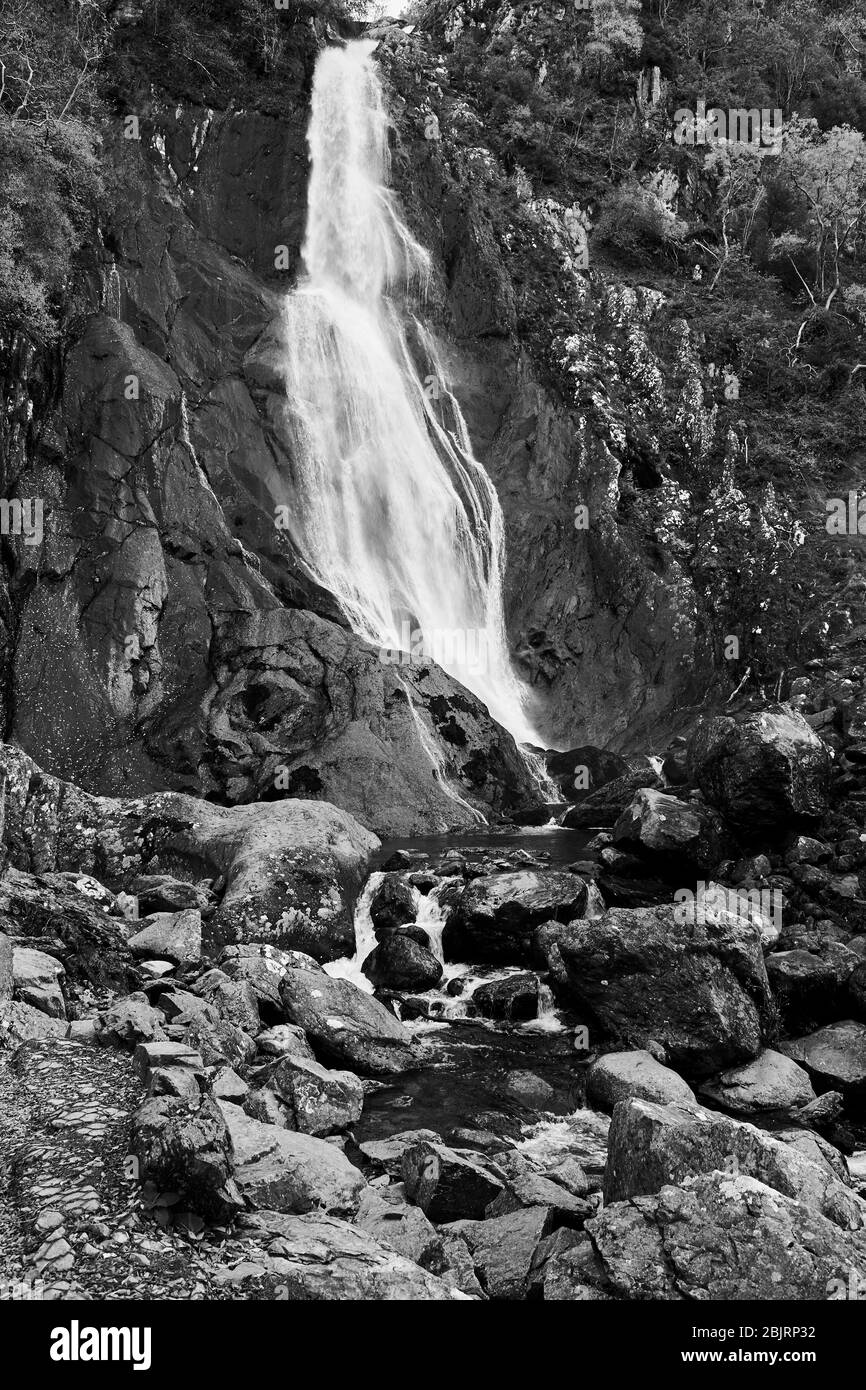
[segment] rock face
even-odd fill
[[[70,883],[64,874],[25,872],[9,867],[0,879],[0,926],[12,937],[24,934],[31,939],[44,938],[58,944],[64,953],[64,964],[70,979],[86,982],[100,988],[108,987],[125,990],[134,984],[133,961],[120,922],[86,892],[75,888],[76,875]],[[45,848],[45,860],[52,865],[57,862],[51,843],[51,809],[45,807],[49,818],[45,830],[33,826],[31,851],[22,849],[28,863],[41,860],[40,843]],[[7,828],[10,822],[7,802]],[[37,811],[38,801],[30,810]]]
[[[333,1215],[351,1216],[357,1209],[366,1180],[336,1146],[318,1138],[257,1121],[245,1114],[235,1105],[219,1103],[231,1141],[237,1183],[244,1196],[256,1206],[282,1212],[300,1213],[321,1210]]]
[[[412,1045],[410,1036],[393,1014],[383,1004],[365,994],[349,981],[303,970],[289,970],[281,982],[281,997],[287,1019],[301,1027],[322,1057],[367,1075],[387,1075],[410,1070],[418,1064],[418,1055]]]
[[[447,959],[515,963],[531,963],[531,946],[534,929],[542,923],[551,920],[567,922],[581,915],[587,903],[587,885],[578,875],[554,871],[525,871],[480,876],[466,886],[447,921],[443,935],[443,948]]]
[[[866,1223],[866,1203],[846,1186],[826,1160],[808,1156],[795,1146],[776,1139],[753,1126],[693,1106],[659,1105],[639,1100],[621,1101],[615,1108],[610,1131],[608,1161],[605,1176],[605,1203],[610,1204],[658,1192],[667,1184],[681,1185],[684,1181],[713,1171],[749,1176],[810,1207],[846,1230],[860,1230]]]
[[[866,1274],[866,1241],[862,1232],[847,1232],[807,1206],[748,1176],[727,1176],[717,1172],[694,1179],[681,1187],[665,1186],[656,1194],[610,1205],[586,1226],[599,1265],[600,1283],[613,1296],[626,1299],[793,1300],[821,1300],[839,1296],[838,1289],[853,1271],[861,1288]],[[718,1250],[727,1252],[723,1260],[718,1259]]]
[[[818,818],[826,808],[830,763],[827,747],[799,714],[786,706],[777,706],[739,718],[717,717],[702,721],[688,745],[689,773],[711,803],[719,808],[732,825],[744,834],[774,833],[787,822]]]
[[[629,773],[629,764],[618,754],[589,745],[585,745],[566,751],[547,755],[547,771],[558,786],[565,800],[573,802],[582,800],[608,783]]]
[[[770,999],[758,928],[746,920],[730,916],[693,926],[684,925],[673,906],[612,910],[597,920],[564,924],[549,923],[538,930],[536,945],[561,995],[589,1013],[606,1036],[639,1048],[654,1039],[664,1045],[673,1066],[687,1076],[699,1077],[757,1056],[762,1041],[762,1018]]]

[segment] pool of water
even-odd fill
[[[371,867],[376,870],[397,850],[421,852],[436,860],[449,850],[457,850],[469,858],[478,855],[500,855],[519,849],[533,855],[544,855],[550,866],[565,865],[580,859],[591,834],[581,830],[566,829],[560,826],[512,827],[501,830],[464,831],[423,837],[399,838],[385,840],[373,859]]]

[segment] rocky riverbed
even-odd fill
[[[609,768],[563,818],[583,828],[516,829],[388,845],[321,802],[218,809],[172,793],[125,801],[91,797],[3,745],[4,871],[0,880],[0,1008],[3,1180],[0,1220],[3,1281],[56,1298],[645,1299],[832,1298],[866,1273],[866,836],[857,821],[858,746],[849,737],[832,750],[790,704],[706,720],[664,760]]]

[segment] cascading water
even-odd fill
[[[289,429],[294,440],[297,501],[292,523],[294,540],[316,578],[335,595],[355,631],[377,646],[399,653],[409,646],[431,657],[481,699],[518,742],[538,742],[525,711],[526,691],[510,666],[503,610],[504,532],[501,508],[491,480],[473,454],[466,426],[429,333],[407,312],[408,295],[426,290],[431,260],[403,223],[388,180],[387,114],[369,40],[326,49],[317,60],[308,137],[312,163],[304,257],[306,276],[284,304]],[[410,329],[418,355],[426,358],[426,371],[419,371],[410,348]]]

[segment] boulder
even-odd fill
[[[302,970],[289,970],[281,981],[281,998],[287,1019],[302,1028],[318,1053],[328,1060],[343,1064],[364,1075],[388,1075],[409,1070],[418,1065],[418,1055],[406,1030],[385,1006],[360,990],[348,980]]]
[[[606,1205],[658,1192],[666,1184],[680,1185],[686,1179],[717,1170],[756,1178],[772,1188],[811,1207],[846,1230],[856,1230],[866,1225],[866,1204],[840,1179],[830,1164],[751,1125],[696,1106],[662,1105],[631,1099],[617,1104],[612,1117],[604,1190]]]
[[[251,1094],[247,1110],[256,1115],[252,1108],[261,1091],[265,1090],[276,1098],[282,1118],[281,1123],[287,1128],[318,1136],[333,1134],[348,1128],[359,1119],[363,1108],[364,1091],[361,1081],[350,1071],[328,1071],[316,1061],[286,1055],[270,1067],[264,1077],[259,1077],[257,1087]]]
[[[654,860],[671,872],[686,866],[706,872],[724,858],[727,850],[724,827],[718,814],[709,807],[697,801],[686,802],[660,790],[644,788],[637,791],[631,803],[617,820],[613,828],[614,843],[654,856]]]
[[[31,1005],[19,1000],[10,1001],[0,1004],[0,1048],[13,1049],[28,1041],[62,1037],[66,1036],[68,1024],[62,1019],[52,1017]]]
[[[479,1282],[492,1300],[522,1300],[529,1292],[530,1278],[539,1244],[552,1228],[553,1219],[549,1210],[542,1206],[529,1206],[482,1221],[462,1220],[450,1224],[447,1233],[460,1236],[468,1246]]]
[[[369,1302],[382,1301],[447,1301],[464,1298],[460,1292],[357,1226],[317,1212],[295,1216],[268,1210],[253,1213],[244,1219],[246,1233],[269,1243],[265,1264],[272,1282],[290,1302],[323,1301]]]
[[[762,1020],[769,1007],[770,998],[758,926],[728,915],[688,926],[673,905],[637,909],[613,908],[598,920],[546,925],[537,933],[536,948],[550,972],[554,987],[562,997],[590,1014],[605,1035],[630,1047],[644,1048],[653,1039],[665,1046],[671,1065],[688,1077],[705,1075],[757,1056],[762,1040]]]
[[[13,953],[13,980],[15,997],[54,1018],[66,1019],[66,1008],[61,983],[65,975],[64,967],[56,958],[40,950],[15,946]]]
[[[548,774],[558,787],[565,800],[573,803],[582,800],[603,786],[630,772],[629,764],[620,755],[589,745],[584,745],[567,751],[548,753],[546,760]]]
[[[866,1243],[862,1232],[847,1232],[803,1203],[782,1194],[754,1178],[713,1172],[688,1181],[683,1187],[665,1186],[656,1194],[606,1206],[600,1215],[587,1223],[586,1230],[600,1269],[603,1291],[616,1298],[628,1300],[749,1301],[822,1301],[839,1295],[835,1292],[851,1272],[862,1288],[866,1279]]]
[[[804,1032],[835,1018],[844,1010],[846,987],[860,964],[859,957],[839,942],[827,941],[814,950],[799,948],[769,954],[766,960],[767,974],[787,1032]]]
[[[728,1070],[700,1085],[699,1093],[725,1110],[737,1115],[757,1116],[771,1112],[785,1112],[796,1111],[815,1100],[815,1093],[806,1071],[789,1057],[772,1049],[765,1049],[751,1063]]]
[[[290,1056],[308,1060],[315,1060],[314,1053],[302,1029],[293,1024],[278,1024],[271,1028],[259,1033],[255,1039],[258,1050],[268,1056],[275,1057]]]
[[[166,1035],[163,1027],[164,1015],[149,1003],[144,993],[137,992],[116,1001],[99,1016],[99,1041],[103,1044],[133,1048],[142,1043],[165,1039]]]
[[[152,875],[137,875],[128,885],[129,892],[137,897],[139,917],[148,917],[152,914],[178,914],[186,909],[209,910],[213,907],[213,894],[211,889],[203,884],[194,884],[162,874]]]
[[[363,1192],[354,1224],[369,1234],[380,1244],[423,1267],[440,1272],[442,1264],[442,1238],[420,1208],[407,1202],[402,1184],[395,1183],[384,1187],[367,1186]]]
[[[109,916],[110,895],[96,897],[90,890],[91,881],[86,875],[61,873],[35,874],[9,867],[0,879],[0,929],[12,937],[24,935],[49,941],[63,951],[63,961],[69,980],[88,983],[97,988],[125,991],[135,986],[136,978],[132,957],[126,942],[126,935],[119,919]]]
[[[441,1143],[422,1141],[407,1147],[402,1154],[401,1165],[407,1200],[420,1207],[433,1223],[451,1222],[464,1218],[478,1220],[483,1219],[487,1207],[504,1189],[504,1179],[478,1161],[478,1156],[456,1151]]]
[[[531,963],[531,944],[535,928],[550,920],[567,922],[582,915],[587,903],[587,884],[578,875],[551,870],[521,871],[479,876],[465,887],[447,921],[443,935],[443,947],[446,959],[479,962]]]
[[[302,1213],[317,1210],[336,1215],[352,1216],[357,1210],[366,1179],[335,1145],[315,1137],[257,1121],[246,1114],[236,1105],[218,1103],[232,1142],[237,1183],[244,1196],[255,1206],[282,1212]]]
[[[150,1098],[134,1113],[129,1147],[139,1161],[139,1176],[143,1182],[152,1181],[159,1190],[177,1192],[190,1208],[204,1216],[222,1220],[230,1217],[243,1207],[243,1200],[232,1175],[233,1159],[232,1142],[219,1104],[207,1096],[200,1096],[197,1101],[169,1096]]]
[[[688,1084],[675,1072],[663,1065],[646,1050],[606,1054],[591,1066],[587,1075],[587,1098],[602,1110],[611,1111],[619,1101],[632,1098],[647,1100],[662,1104],[675,1103],[689,1104],[695,1102],[695,1096]]]
[[[394,930],[384,935],[377,946],[364,961],[362,969],[367,978],[379,989],[402,990],[413,992],[422,992],[436,987],[441,979],[443,971],[440,963],[429,949],[401,932]]]
[[[538,1016],[539,982],[536,974],[529,972],[523,972],[483,984],[474,990],[471,997],[473,1003],[483,1017],[508,1022],[519,1022],[534,1019]]]
[[[370,916],[376,932],[389,931],[401,926],[414,923],[417,915],[416,895],[412,888],[403,880],[399,873],[386,873],[377,887],[370,901]]]
[[[661,779],[650,770],[643,768],[636,771],[630,771],[600,787],[566,812],[561,823],[564,827],[577,829],[590,828],[611,828],[630,804],[636,792],[643,788],[662,788]]]
[[[159,912],[150,917],[138,932],[129,938],[128,945],[133,955],[139,958],[166,959],[181,967],[196,964],[201,957],[202,943],[202,924],[200,911],[196,908],[188,908],[178,912]]]
[[[852,1020],[845,1020],[824,1027],[808,1035],[779,1044],[779,1050],[803,1066],[819,1091],[834,1090],[841,1092],[848,1102],[860,1109],[866,1106],[866,1025]]]
[[[716,716],[700,721],[688,744],[689,775],[711,803],[718,808],[734,828],[744,835],[776,834],[788,823],[819,818],[826,809],[830,764],[828,748],[803,718],[787,705],[776,705],[740,716]]]

